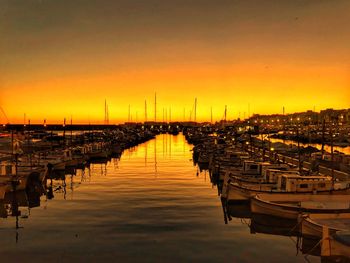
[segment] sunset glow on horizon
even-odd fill
[[[245,118],[254,113],[264,114],[281,113],[284,106],[287,113],[332,108],[350,108],[350,1],[266,1],[263,7],[258,1],[153,1],[58,1],[15,1],[0,0],[0,46],[0,105],[8,117],[0,112],[0,123],[23,123],[24,115],[34,123],[42,123],[45,118],[48,123],[62,123],[65,117],[68,121],[72,117],[74,123],[103,123],[105,99],[108,103],[110,124],[128,121],[129,109],[133,121],[145,121],[145,100],[147,104],[147,120],[154,121],[154,97],[157,92],[157,121],[163,121],[163,108],[168,120],[175,121],[189,121],[196,97],[198,101],[197,121],[210,121],[212,107],[214,121],[222,120],[225,104],[228,110],[227,119]]]

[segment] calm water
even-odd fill
[[[150,262],[306,262],[304,256],[297,252],[295,242],[289,237],[266,234],[251,234],[248,225],[249,221],[236,218],[225,224],[220,200],[217,195],[217,189],[211,185],[208,173],[202,172],[197,175],[197,169],[191,160],[191,146],[186,143],[183,136],[160,135],[156,139],[124,152],[120,160],[114,159],[106,164],[93,164],[90,171],[80,172],[74,177],[67,175],[66,180],[66,187],[59,181],[54,181],[54,199],[48,200],[42,195],[40,207],[29,209],[25,207],[20,208],[22,215],[19,219],[19,229],[15,229],[16,221],[15,216],[0,220],[0,240],[1,262],[101,262],[105,261]],[[312,262],[320,262],[318,257],[307,257]]]

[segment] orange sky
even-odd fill
[[[0,39],[0,103],[11,123],[23,123],[23,113],[34,122],[40,123],[45,119],[50,123],[62,122],[63,118],[73,116],[74,123],[102,123],[104,118],[104,99],[108,101],[110,122],[114,123],[127,121],[129,104],[133,120],[144,121],[144,100],[148,105],[148,120],[154,120],[154,93],[157,92],[157,120],[163,120],[163,108],[171,109],[172,120],[180,120],[189,119],[195,96],[198,100],[197,121],[210,120],[210,108],[213,107],[213,120],[220,120],[227,104],[229,119],[248,116],[248,104],[251,113],[280,113],[284,105],[287,112],[302,111],[314,108],[318,111],[325,108],[350,108],[350,2],[346,1],[267,1],[264,6],[258,5],[259,1],[177,1],[151,1],[146,4],[139,1],[57,1],[32,1],[17,3],[10,1],[1,1],[0,35],[5,37]],[[0,123],[7,120],[0,112]]]

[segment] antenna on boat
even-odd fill
[[[211,125],[213,122],[213,117],[212,106],[211,109]]]

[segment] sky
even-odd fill
[[[350,108],[350,0],[278,0],[274,1],[246,0],[171,0],[0,0],[0,118],[0,122],[21,123],[30,119],[32,123],[42,123],[45,118],[48,123],[62,123],[64,118],[72,118],[74,123],[103,123],[105,99],[108,105],[110,123],[145,120],[145,100],[147,107],[147,120],[154,120],[154,97],[157,92],[157,120],[162,121],[163,117],[173,121],[194,119],[194,102],[197,97],[197,121],[210,120],[212,111],[214,120],[222,119],[227,104],[227,119],[248,117],[254,113],[266,114],[281,113],[284,105],[286,113],[313,109],[317,111],[327,108]]]

